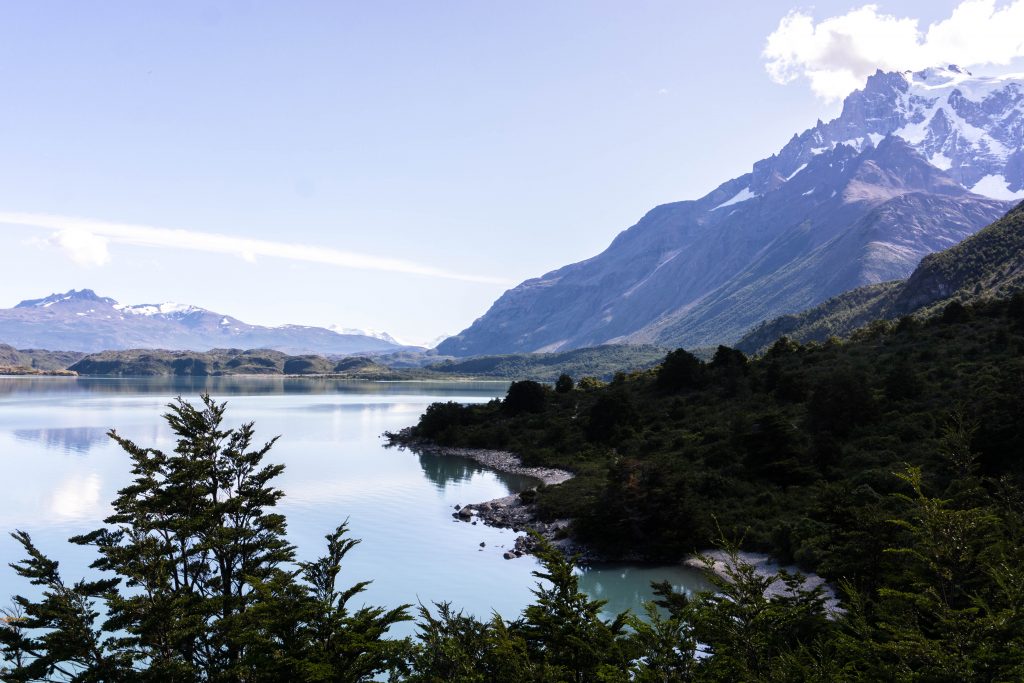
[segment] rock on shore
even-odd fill
[[[561,519],[546,523],[537,518],[535,505],[524,501],[519,493],[480,503],[457,505],[452,515],[455,520],[471,523],[479,522],[497,528],[511,528],[515,533],[533,531],[567,553],[574,553],[586,550],[574,544],[569,536],[570,519]],[[500,450],[453,448],[412,439],[408,429],[396,434],[387,434],[390,444],[416,451],[442,456],[453,456],[469,459],[493,470],[530,477],[547,486],[558,485],[572,478],[572,472],[550,468],[524,466],[520,457],[514,453]],[[513,559],[533,552],[536,541],[529,535],[525,533],[517,536],[513,550],[504,552],[505,559]]]

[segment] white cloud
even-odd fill
[[[62,247],[79,263],[101,265],[109,261],[108,243],[148,247],[190,250],[230,255],[255,263],[259,257],[265,257],[323,264],[348,268],[392,272],[490,284],[510,284],[506,279],[454,272],[408,261],[362,254],[325,247],[247,238],[221,234],[105,222],[97,220],[46,214],[0,212],[0,224],[9,224],[55,231],[47,243]]]
[[[62,248],[74,262],[84,266],[101,266],[109,262],[108,240],[104,237],[79,228],[69,228],[60,230],[51,236],[47,243]]]
[[[964,0],[947,19],[930,24],[925,30],[919,29],[919,19],[883,14],[877,4],[868,4],[842,15],[816,22],[810,14],[795,10],[783,17],[775,31],[769,35],[763,52],[768,73],[775,82],[787,83],[801,77],[807,78],[814,92],[826,100],[835,100],[862,86],[867,76],[879,68],[886,71],[919,70],[927,67],[954,64],[963,67],[1009,64],[1014,58],[1024,56],[1024,0],[1015,0],[997,8],[995,0]]]

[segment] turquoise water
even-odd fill
[[[31,594],[32,589],[5,566],[20,557],[20,549],[6,533],[18,528],[29,532],[42,550],[60,561],[67,579],[87,575],[91,552],[65,542],[69,536],[99,527],[117,490],[129,482],[127,457],[105,434],[110,427],[141,445],[173,450],[173,435],[160,417],[175,395],[194,400],[203,391],[228,402],[227,421],[232,425],[253,420],[260,441],[281,435],[267,460],[287,465],[275,484],[286,493],[279,507],[289,521],[289,539],[298,546],[301,560],[320,554],[324,535],[348,518],[352,535],[363,540],[349,555],[341,575],[344,585],[371,578],[373,582],[363,597],[367,604],[393,605],[444,600],[485,619],[494,609],[511,619],[531,600],[536,564],[532,557],[504,561],[501,553],[515,542],[513,532],[453,521],[453,505],[486,501],[533,485],[530,479],[489,471],[468,460],[424,455],[383,447],[382,432],[411,425],[432,401],[485,402],[506,392],[504,383],[352,383],[328,380],[280,378],[115,379],[36,378],[0,378],[0,561],[0,605],[13,593]],[[590,594],[609,601],[609,609],[635,608],[650,596],[649,581],[662,578],[684,588],[704,587],[699,574],[687,568],[616,565],[584,569],[580,582]],[[413,632],[407,624],[400,633]]]

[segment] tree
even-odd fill
[[[92,566],[108,578],[66,585],[56,564],[35,547],[27,533],[15,532],[28,558],[13,565],[18,574],[45,588],[39,602],[18,596],[13,599],[25,618],[0,634],[7,658],[16,664],[6,676],[11,680],[32,680],[57,674],[71,681],[161,681],[366,680],[391,666],[405,645],[382,638],[391,625],[406,618],[404,606],[390,611],[366,606],[350,614],[345,603],[365,589],[365,582],[340,591],[335,585],[342,558],[358,541],[345,538],[345,523],[328,536],[328,554],[313,563],[296,563],[294,547],[285,540],[285,517],[272,511],[283,493],[270,484],[284,466],[262,464],[276,439],[254,448],[252,422],[230,430],[222,425],[226,405],[204,396],[198,408],[179,398],[164,417],[178,438],[174,453],[141,447],[112,431],[108,434],[130,455],[134,481],[119,492],[105,527],[70,540],[95,547],[99,556]]]
[[[710,557],[701,557],[715,590],[699,593],[688,601],[676,601],[669,609],[692,627],[688,640],[702,643],[709,656],[701,659],[696,667],[697,680],[720,681],[836,680],[837,676],[831,675],[816,679],[798,674],[802,669],[832,670],[834,666],[824,646],[833,638],[834,626],[828,621],[823,588],[805,586],[803,576],[780,570],[770,576],[759,573],[754,566],[742,559],[736,546],[723,542],[725,553],[724,568],[720,574]],[[780,585],[780,590],[771,593],[768,588],[774,584]]]
[[[952,681],[1019,680],[1024,671],[1024,604],[1024,555],[1019,534],[1022,520],[998,511],[990,505],[961,504],[924,494],[922,470],[913,466],[897,476],[910,487],[910,494],[895,494],[907,509],[895,523],[906,532],[906,544],[889,550],[900,562],[905,573],[901,580],[880,589],[877,624],[870,661],[885,662],[890,670],[915,672],[921,680]]]
[[[554,386],[556,393],[568,393],[572,391],[574,387],[574,383],[572,377],[567,374],[562,373],[558,378]]]
[[[707,370],[703,362],[695,356],[684,349],[680,348],[668,353],[657,373],[657,386],[663,390],[674,391],[699,388],[705,385],[707,380]]]
[[[452,401],[431,403],[421,417],[419,422],[414,428],[416,436],[428,439],[436,439],[451,428],[465,424],[469,416],[468,412],[462,404]]]
[[[632,430],[640,422],[640,416],[630,393],[623,389],[619,389],[604,393],[596,400],[589,410],[586,434],[589,440],[597,442],[610,442],[622,436]]]
[[[627,612],[620,614],[609,623],[601,619],[600,613],[605,601],[593,600],[579,589],[578,578],[574,572],[575,561],[568,558],[535,533],[534,538],[538,543],[536,554],[544,569],[533,572],[534,576],[551,585],[539,583],[533,591],[537,601],[525,609],[520,627],[533,660],[539,664],[547,680],[582,682],[600,680],[615,680],[616,673],[625,681],[630,659],[624,631],[629,621]]]
[[[538,413],[543,411],[547,397],[547,391],[544,386],[537,382],[530,380],[524,380],[511,383],[503,403],[504,409],[513,415],[523,413]]]
[[[875,411],[875,401],[865,373],[859,370],[850,368],[841,368],[817,383],[807,404],[808,417],[813,430],[821,432],[830,432],[836,435],[845,436],[856,426],[868,420]]]
[[[944,307],[940,319],[943,324],[954,324],[966,322],[971,317],[965,306],[957,300],[952,300]]]

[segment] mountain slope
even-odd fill
[[[532,351],[556,351],[608,343],[644,343],[693,347],[734,341],[753,324],[775,316],[804,309],[854,287],[907,276],[924,255],[951,246],[1002,215],[1012,204],[1005,198],[1024,191],[1024,95],[1021,78],[976,79],[957,69],[904,74],[875,74],[864,89],[847,97],[841,117],[794,136],[778,154],[755,163],[751,172],[726,182],[701,199],[658,206],[617,237],[602,254],[525,282],[505,293],[474,325],[437,346],[440,354],[459,356]],[[989,192],[996,174],[1006,182],[995,198],[969,192],[968,186]]]
[[[330,353],[339,354],[394,351],[403,347],[387,341],[362,335],[340,334],[324,328],[291,325],[272,327],[250,325],[232,317],[193,306],[169,304],[122,305],[87,288],[22,302],[10,309],[0,309],[0,341],[19,348],[47,348],[86,352],[127,349],[205,350],[218,347],[268,348],[290,353]]]
[[[788,315],[763,323],[744,336],[736,346],[750,353],[765,348],[782,335],[798,341],[821,341],[832,335],[843,336],[874,320],[892,320],[908,315],[933,311],[955,300],[963,303],[1002,298],[1024,289],[1024,201],[999,220],[955,246],[924,258],[908,279],[854,289],[799,314]]]

